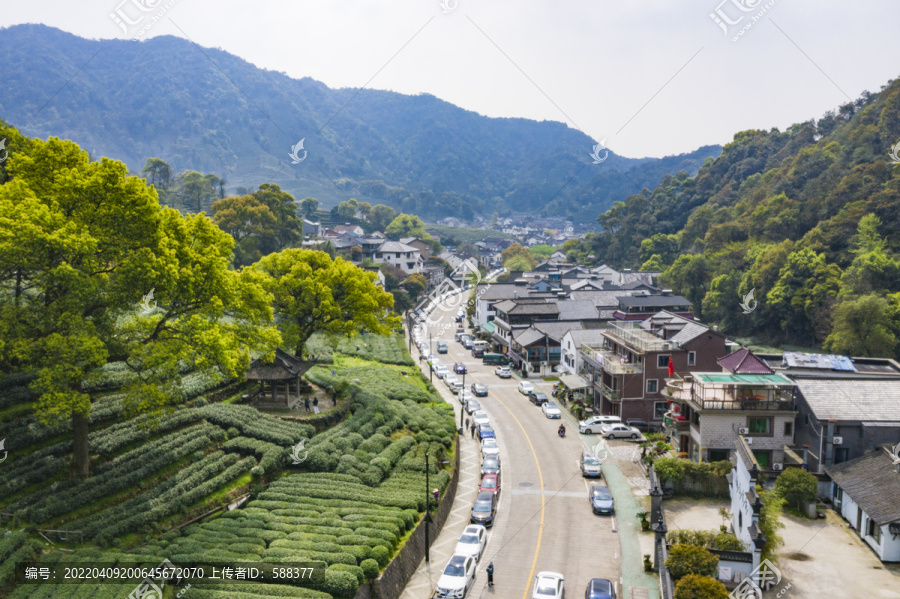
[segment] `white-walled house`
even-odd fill
[[[408,274],[420,272],[424,271],[424,262],[418,249],[408,245],[395,241],[385,241],[374,253],[372,257],[373,262],[380,264],[387,263],[402,270]]]
[[[895,464],[896,457],[890,444],[886,444],[858,458],[826,467],[825,472],[832,478],[832,499],[834,506],[860,537],[885,562],[900,562],[900,464]],[[896,446],[900,453],[900,442]]]
[[[728,478],[731,502],[731,528],[734,535],[745,544],[745,550],[753,553],[753,560],[746,574],[747,576],[759,566],[761,553],[766,541],[765,537],[758,524],[762,503],[760,496],[756,490],[757,477],[760,473],[760,467],[750,447],[742,435],[735,443],[734,466]]]
[[[579,353],[579,348],[585,344],[602,344],[604,338],[603,334],[606,329],[584,329],[576,330],[572,329],[563,336],[561,343],[561,357],[560,364],[563,370],[571,374],[579,374],[583,363],[583,354]]]

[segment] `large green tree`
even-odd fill
[[[376,275],[340,258],[333,259],[325,252],[300,249],[288,249],[264,257],[257,264],[257,270],[265,275],[267,288],[273,295],[277,322],[285,342],[294,348],[295,355],[302,356],[305,345],[310,336],[319,331],[347,335],[362,331],[369,331],[379,334],[388,333],[400,320],[390,313],[394,298],[374,283]]]
[[[377,204],[371,208],[369,216],[369,221],[374,229],[383,232],[391,223],[396,218],[396,213],[394,209],[383,204]]]
[[[317,199],[310,197],[306,197],[299,203],[299,210],[302,217],[311,220],[315,215],[319,208],[319,202]]]
[[[886,298],[871,294],[837,304],[833,312],[833,327],[824,344],[826,350],[845,355],[880,357],[893,356],[897,345],[897,337],[894,331],[896,324],[891,317],[889,303]]]
[[[214,222],[224,231],[230,234],[235,240],[235,263],[240,266],[248,265],[256,261],[263,255],[291,246],[299,240],[302,230],[302,222],[298,216],[293,196],[273,184],[263,184],[257,191],[241,196],[234,196],[218,200],[212,204],[211,209]]]
[[[395,217],[387,227],[384,232],[389,239],[396,240],[408,237],[417,237],[424,240],[432,240],[431,236],[426,232],[424,223],[418,216],[401,213]]]

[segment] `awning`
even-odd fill
[[[570,374],[568,375],[564,375],[560,377],[560,382],[566,387],[571,390],[577,390],[591,387],[590,385],[585,379],[578,375]]]
[[[482,325],[481,326],[482,330],[490,334],[494,333],[496,328],[496,326],[494,322],[493,321],[489,321]]]

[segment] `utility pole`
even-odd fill
[[[426,509],[424,525],[425,537],[425,562],[430,563],[430,554],[429,525],[432,521],[430,513],[430,503],[431,497],[429,472],[430,474],[429,455],[426,451],[425,457],[426,473]]]
[[[465,410],[465,406],[464,403],[461,407],[460,416],[460,429],[462,432],[463,428],[463,414]],[[463,387],[460,393],[462,393],[466,390],[465,385],[465,380],[466,374],[464,371],[463,376],[463,382],[462,380]]]
[[[411,354],[412,345],[413,331],[411,311],[407,309],[407,323],[409,342],[409,351]]]

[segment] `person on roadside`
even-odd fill
[[[488,586],[493,586],[494,584],[493,579],[494,569],[493,562],[490,562],[486,569],[486,571],[488,578]]]
[[[471,428],[471,436],[474,440],[475,432],[475,427],[474,422]]]
[[[312,403],[313,407],[313,410],[315,414],[319,414],[320,413],[318,405],[318,398],[314,398]]]
[[[305,397],[304,400],[304,404],[305,410],[306,412],[310,412],[310,401],[309,397]]]
[[[466,418],[465,421],[465,425],[466,429],[469,429],[470,427],[470,423],[469,418]]]

